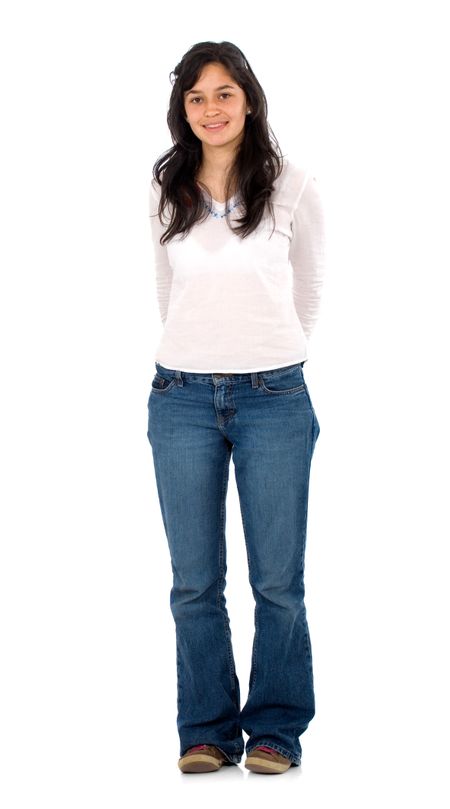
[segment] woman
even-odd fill
[[[245,748],[247,769],[275,775],[301,763],[300,737],[315,714],[311,647],[304,600],[304,561],[310,464],[320,429],[304,377],[308,338],[316,321],[324,269],[323,212],[316,181],[309,173],[283,158],[268,124],[266,97],[243,53],[231,43],[202,42],[190,48],[175,69],[167,121],[174,145],[154,164],[150,205],[158,303],[164,330],[156,352],[155,373],[148,402],[148,437],[152,450],[160,507],[171,556],[173,579],[170,601],[176,632],[178,728],[181,772],[204,772],[239,763]],[[224,592],[226,567],[225,506],[230,460],[233,455],[256,616],[248,699],[242,711]],[[249,737],[244,747],[243,730]]]

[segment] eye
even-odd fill
[[[193,103],[202,99],[199,97],[194,97],[191,99],[191,103]],[[224,96],[231,97],[231,94],[225,92],[220,95],[220,97],[226,97]]]

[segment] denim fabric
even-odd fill
[[[312,652],[305,603],[304,572],[310,466],[320,429],[304,376],[303,363],[252,373],[193,373],[165,368],[157,362],[148,402],[148,438],[151,446],[161,513],[170,553],[173,579],[169,605],[175,622],[177,677],[177,723],[181,755],[196,744],[213,744],[222,750],[231,764],[238,764],[243,754],[262,744],[270,746],[299,766],[302,752],[299,738],[315,714]],[[224,591],[226,582],[226,499],[231,455],[233,459],[247,554],[249,579],[255,601],[253,645],[248,697],[242,711]],[[243,730],[249,738],[244,746]]]

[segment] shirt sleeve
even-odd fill
[[[153,178],[150,184],[149,214],[152,238],[154,259],[154,266],[156,281],[156,292],[159,310],[162,323],[164,324],[166,320],[169,303],[173,272],[169,262],[168,256],[167,245],[161,245],[159,240],[166,229],[160,222],[158,214],[158,208],[160,197],[160,187]]]
[[[303,328],[306,337],[309,338],[318,319],[320,303],[325,271],[326,246],[325,241],[325,221],[324,210],[319,185],[315,177],[309,175],[303,187],[294,209],[292,224],[292,235],[289,253],[289,258],[293,268],[293,284],[292,288],[295,308]]]

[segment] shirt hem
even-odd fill
[[[155,362],[168,369],[184,371],[186,373],[200,373],[204,374],[221,373],[253,373],[274,370],[280,368],[288,367],[292,365],[306,361],[309,357],[304,357],[299,359],[295,359],[289,362],[268,366],[267,365],[240,369],[233,369],[228,366],[221,368],[216,366],[211,369],[184,367],[176,366],[173,364],[168,365],[155,358]]]

